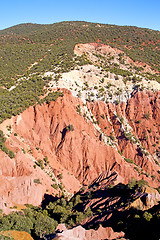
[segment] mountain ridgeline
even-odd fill
[[[151,65],[153,69],[160,70],[159,66],[160,62],[160,32],[136,27],[108,25],[106,24],[100,24],[85,22],[62,22],[48,25],[28,24],[22,24],[0,31],[0,46],[1,50],[0,69],[0,79],[4,81],[15,79],[19,75],[27,74],[29,72],[40,72],[48,70],[53,70],[57,66],[61,65],[62,71],[66,71],[73,67],[74,62],[73,59],[74,54],[73,52],[74,46],[78,43],[99,42],[122,50],[135,61],[141,61]],[[40,59],[43,59],[37,65],[32,68],[32,70],[28,70],[31,64],[32,64]]]

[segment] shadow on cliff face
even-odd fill
[[[149,239],[159,239],[160,233],[159,228],[160,220],[160,205],[151,209],[145,211],[137,207],[135,208],[132,207],[132,203],[138,200],[142,201],[147,195],[145,192],[145,188],[147,187],[147,183],[143,180],[133,180],[126,185],[120,183],[116,185],[109,181],[115,174],[112,173],[111,175],[104,175],[99,177],[92,183],[88,186],[82,188],[72,199],[73,203],[76,199],[80,199],[79,200],[78,204],[74,206],[74,212],[78,211],[85,212],[89,207],[93,214],[87,219],[81,222],[82,226],[86,229],[98,229],[101,224],[104,227],[112,227],[115,232],[124,232],[126,239],[134,240]]]
[[[46,207],[50,202],[54,202],[58,200],[58,197],[53,197],[53,195],[48,194],[44,194],[43,200],[41,204],[42,209],[45,209]]]
[[[149,209],[145,211],[137,207],[133,208],[131,204],[137,200],[143,200],[145,205],[145,198],[147,195],[145,192],[146,182],[141,180],[133,180],[126,185],[120,183],[116,185],[113,184],[112,179],[115,179],[116,173],[112,172],[111,174],[106,174],[104,173],[100,176],[88,186],[84,186],[80,191],[75,194],[72,199],[68,202],[64,199],[59,200],[51,195],[45,193],[41,208],[45,209],[48,204],[56,202],[57,200],[59,201],[58,205],[54,207],[50,205],[48,209],[49,215],[51,214],[53,218],[61,222],[62,218],[66,219],[67,214],[72,214],[73,219],[76,218],[78,213],[84,213],[89,210],[92,214],[89,215],[84,219],[79,222],[76,222],[72,225],[70,227],[76,226],[80,224],[86,229],[93,229],[97,230],[101,224],[105,228],[110,227],[116,232],[124,232],[126,239],[134,240],[151,239],[158,240],[160,237],[160,232],[159,228],[160,222],[160,204]],[[47,240],[48,239],[52,239],[53,236],[48,236]],[[66,207],[68,206],[72,207],[69,209]],[[59,216],[57,216],[59,207]],[[53,215],[53,208],[55,213]],[[65,211],[68,209],[69,212]]]
[[[123,184],[119,184],[113,187],[104,189],[90,189],[90,193],[88,189],[86,192],[79,193],[83,201],[76,206],[77,209],[85,210],[88,207],[90,207],[93,213],[91,217],[81,225],[87,229],[98,229],[101,224],[104,227],[111,227],[116,232],[125,232],[125,239],[135,240],[139,240],[146,239],[153,240],[151,239],[158,240],[160,237],[160,232],[159,228],[160,220],[160,204],[152,208],[145,211],[138,209],[132,207],[131,204],[138,199],[143,199],[147,195],[143,192],[143,188],[136,186],[130,189],[129,186]]]
[[[103,227],[112,226],[113,230],[117,232],[121,231],[125,232],[125,237],[126,239],[135,240],[140,240],[144,239],[149,240],[159,240],[160,238],[160,231],[159,227],[160,223],[160,219],[159,215],[160,209],[160,204],[156,206],[155,206],[147,211],[143,211],[132,208],[123,212],[116,211],[110,218],[110,219],[102,224]]]

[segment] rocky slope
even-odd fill
[[[126,103],[116,105],[109,103],[107,104],[101,101],[97,102],[92,102],[85,104],[78,98],[73,97],[70,91],[63,89],[64,95],[55,102],[46,103],[29,108],[20,115],[6,121],[1,124],[1,128],[8,137],[6,143],[8,147],[16,153],[15,159],[11,159],[1,151],[1,207],[13,206],[12,202],[17,203],[25,203],[40,204],[43,196],[46,191],[49,193],[59,193],[51,186],[55,180],[57,185],[62,182],[66,190],[72,193],[80,188],[81,184],[88,184],[105,171],[109,172],[116,171],[118,175],[116,182],[128,183],[131,178],[139,179],[143,178],[152,186],[157,187],[159,184],[159,144],[158,140],[159,132],[159,92],[138,92]],[[39,166],[39,158],[41,160],[43,167]],[[47,156],[49,163],[44,163]],[[10,132],[7,128],[11,125]],[[58,177],[63,175],[63,180]],[[152,134],[150,133],[151,128]]]
[[[65,225],[60,225],[57,227],[57,231],[58,231],[59,229],[60,233],[57,232],[55,237],[55,239],[66,240],[77,240],[79,239],[84,240],[99,239],[103,240],[104,239],[109,239],[107,240],[118,238],[118,239],[123,237],[124,235],[124,233],[122,232],[118,233],[113,231],[112,227],[104,228],[101,226],[99,227],[97,231],[93,230],[94,229],[86,230],[80,226],[75,227],[75,228],[68,230],[66,229]]]
[[[88,59],[91,61],[97,62],[99,65],[104,59],[108,61],[107,62],[111,63],[115,63],[121,66],[119,67],[122,68],[126,70],[132,67],[135,72],[134,67],[142,67],[142,72],[146,72],[155,73],[155,72],[148,64],[141,62],[136,62],[134,61],[126,55],[123,51],[118,49],[119,48],[114,48],[109,45],[97,43],[88,43],[84,44],[77,44],[74,49],[74,53],[79,56],[86,54]],[[101,60],[99,58],[100,56]]]

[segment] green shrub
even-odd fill
[[[57,221],[56,221],[48,216],[43,215],[42,213],[38,213],[36,217],[36,219],[34,229],[36,235],[41,238],[46,235],[55,232],[55,230],[57,226]]]
[[[63,174],[62,173],[58,175],[59,180],[60,179],[63,179]]]
[[[37,159],[39,160],[35,163],[43,170],[44,169],[43,162],[41,159]]]
[[[25,154],[26,153],[25,149],[22,148],[23,153]]]
[[[105,115],[103,114],[100,116],[104,119],[105,119]]]
[[[150,113],[149,112],[145,114],[144,113],[144,118],[148,120],[150,119]]]
[[[112,141],[116,140],[115,139],[115,136],[114,138],[113,133],[111,133],[110,136],[109,136]]]
[[[59,186],[60,190],[63,190],[64,188],[62,183],[60,183]]]
[[[129,163],[132,163],[133,165],[134,161],[133,160],[128,158],[124,158],[125,161]]]
[[[57,190],[58,189],[58,185],[56,184],[52,184],[51,186],[55,189]]]
[[[48,104],[52,101],[56,101],[58,97],[63,97],[63,92],[52,92],[48,94],[45,98],[40,101],[40,103],[42,103],[46,102]]]
[[[66,131],[74,131],[74,128],[72,124],[71,124],[66,127]]]
[[[9,150],[8,155],[10,158],[14,158],[15,157],[15,153],[14,152]]]
[[[2,130],[0,130],[0,149],[7,154],[10,158],[14,158],[15,157],[15,153],[13,151],[9,150],[5,144],[6,138],[5,139],[4,134]]]
[[[146,211],[145,213],[144,211],[143,218],[147,221],[151,221],[151,220],[153,217],[151,213],[149,213]]]
[[[79,103],[76,108],[76,109],[79,114],[80,116],[81,114],[81,108]]]
[[[141,123],[141,120],[136,120],[135,123]]]
[[[127,187],[130,189],[136,189],[141,191],[143,187],[147,185],[148,187],[148,182],[142,179],[141,180],[137,180],[132,177],[130,181],[128,183]]]
[[[34,179],[34,183],[39,184],[41,184],[40,179]]]

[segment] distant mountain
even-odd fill
[[[61,22],[56,24],[43,25],[27,23],[28,24],[22,24],[0,31],[0,45],[1,49],[0,70],[0,78],[4,80],[8,77],[10,78],[14,78],[18,75],[26,74],[29,66],[39,59],[44,58],[42,62],[36,66],[36,71],[40,72],[46,70],[46,68],[51,69],[50,59],[52,58],[53,65],[57,64],[63,56],[63,61],[66,69],[67,62],[70,61],[73,56],[73,49],[76,43],[98,42],[112,46],[122,50],[135,61],[142,61],[150,65],[155,69],[159,70],[160,58],[160,32],[136,27],[108,25],[106,24],[100,24],[85,22]],[[47,57],[43,57],[47,55]]]
[[[0,35],[7,35],[18,34],[16,35],[23,34],[29,34],[33,32],[35,32],[39,30],[42,30],[42,26],[44,25],[29,23],[25,23],[23,24],[19,24],[5,29],[0,31]]]

